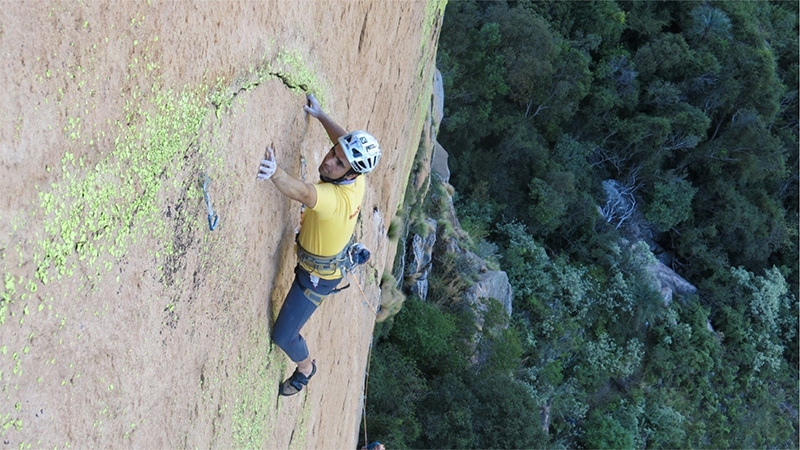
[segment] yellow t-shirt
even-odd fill
[[[365,182],[362,176],[358,176],[352,184],[337,185],[330,183],[321,183],[314,185],[317,192],[317,201],[314,208],[306,208],[298,238],[298,242],[307,252],[320,256],[333,256],[341,252],[350,240],[356,223],[365,191]],[[342,273],[338,272],[331,276],[323,276],[317,273],[312,274],[324,279],[333,279],[341,277]]]

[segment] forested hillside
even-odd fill
[[[458,262],[443,253],[434,258],[429,299],[409,298],[400,313],[379,328],[372,360],[367,409],[371,434],[393,448],[798,448],[798,2],[674,2],[452,1],[446,8],[437,61],[444,78],[445,113],[438,140],[449,152],[458,216],[475,252],[508,273],[514,292],[512,319],[507,322],[499,310],[483,323],[481,345],[491,356],[475,363],[474,321],[469,310],[453,301],[454,291],[471,281],[468,273],[457,283]],[[658,260],[697,288],[690,294],[658,292],[646,268]]]

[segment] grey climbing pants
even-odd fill
[[[298,266],[295,269],[295,278],[283,304],[274,325],[272,335],[273,342],[281,348],[293,362],[299,362],[308,358],[309,354],[306,342],[300,333],[301,329],[319,305],[326,295],[333,291],[339,283],[341,278],[330,280],[320,279],[315,287],[312,283],[310,273]]]

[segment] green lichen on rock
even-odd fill
[[[218,80],[218,87],[212,90],[205,86],[186,87],[181,90],[161,88],[157,66],[146,49],[129,66],[128,80],[136,82],[133,86],[120,94],[127,100],[117,119],[111,118],[105,124],[92,123],[78,113],[65,119],[62,128],[65,138],[73,144],[63,155],[60,165],[46,170],[55,172],[57,181],[39,190],[38,209],[28,222],[42,224],[33,249],[20,250],[20,261],[33,259],[34,270],[24,282],[34,287],[74,275],[80,266],[82,275],[99,281],[101,272],[108,271],[127,254],[129,248],[145,235],[163,239],[166,247],[152,251],[160,260],[174,252],[167,225],[162,218],[168,202],[176,198],[199,199],[202,194],[193,177],[203,171],[222,165],[222,156],[210,147],[216,123],[209,121],[209,92],[222,92],[223,79]],[[254,71],[249,81],[235,89],[251,89],[271,75],[268,64]],[[182,230],[193,229],[202,218],[183,217]],[[106,142],[105,133],[117,135],[104,154],[100,142]],[[67,69],[80,75],[86,71]],[[71,77],[77,83],[86,82]]]
[[[223,77],[217,79],[214,87],[208,95],[208,101],[213,105],[218,119],[222,113],[227,113],[236,98],[244,92],[251,91],[265,82],[272,79],[278,79],[291,91],[302,94],[309,92],[314,93],[318,100],[324,104],[329,89],[324,81],[317,76],[317,72],[306,62],[299,50],[280,49],[274,57],[265,56],[262,62],[250,68],[230,82]]]
[[[289,89],[302,92],[313,92],[320,102],[324,102],[328,90],[322,81],[317,77],[316,72],[307,64],[299,51],[295,50],[281,50],[278,54],[270,68],[270,73],[280,78]]]
[[[275,426],[277,409],[275,403],[276,392],[277,386],[275,382],[285,369],[285,358],[280,357],[277,353],[270,351],[264,344],[269,338],[261,328],[251,334],[251,348],[257,350],[246,355],[244,361],[239,361],[243,365],[237,377],[236,391],[238,394],[232,417],[232,429],[233,447],[238,448],[262,448],[267,443],[263,441],[264,437],[270,434]]]
[[[162,198],[176,175],[187,168],[190,154],[210,152],[200,137],[208,111],[198,91],[187,88],[178,92],[153,85],[146,96],[137,88],[131,97],[142,100],[129,102],[124,112],[125,120],[116,120],[117,136],[113,150],[92,167],[87,167],[83,158],[76,158],[72,152],[66,152],[61,161],[61,180],[39,194],[40,210],[44,215],[43,232],[38,241],[38,252],[33,256],[36,267],[35,277],[45,284],[56,278],[72,276],[78,263],[97,270],[108,269],[125,255],[129,247],[144,235],[163,237],[167,231],[160,218],[163,205]]]
[[[433,37],[432,32],[435,22],[439,21],[443,17],[447,1],[448,0],[429,0],[427,4],[426,3],[425,14],[424,27],[422,35],[423,39],[429,39]]]

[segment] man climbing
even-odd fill
[[[382,153],[376,138],[363,131],[347,132],[333,121],[322,109],[313,94],[308,94],[305,111],[320,122],[334,144],[319,166],[320,183],[310,184],[287,173],[276,164],[274,149],[267,147],[266,159],[261,161],[257,178],[261,180],[271,179],[280,192],[306,206],[297,240],[298,263],[295,269],[295,278],[273,327],[272,340],[298,365],[293,374],[280,384],[279,393],[284,396],[294,395],[302,390],[316,371],[315,361],[310,358],[306,342],[300,333],[302,327],[327,295],[338,291],[336,287],[344,275],[344,269],[365,190],[365,181],[360,175],[373,171]]]

